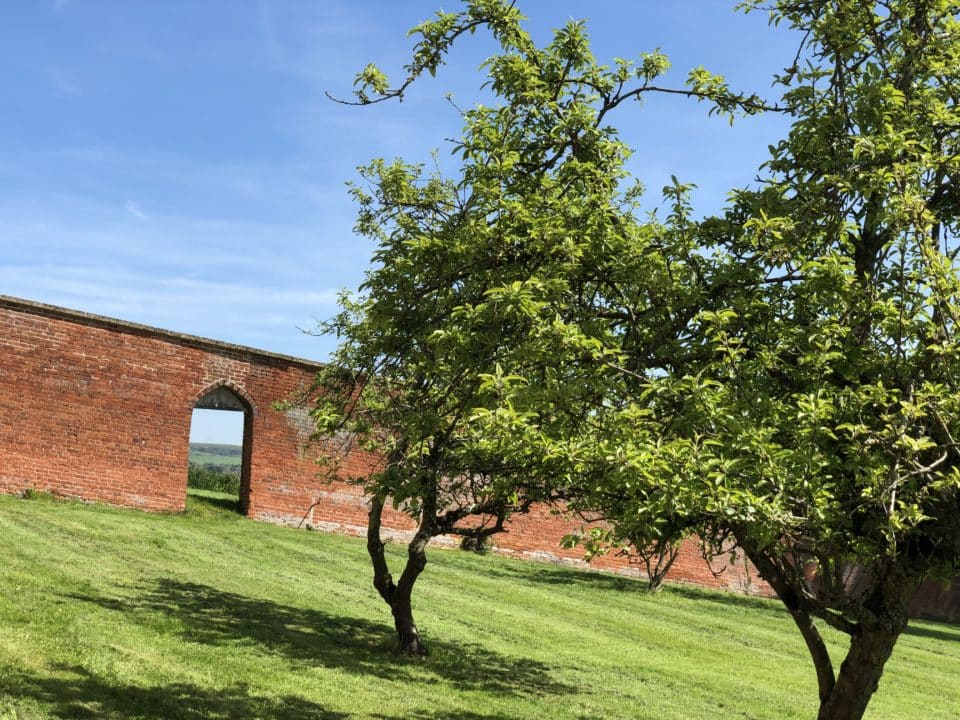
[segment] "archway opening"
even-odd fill
[[[246,514],[249,504],[250,470],[250,441],[252,409],[247,401],[226,385],[220,385],[205,393],[197,402],[192,413],[190,431],[190,458],[187,487],[188,495],[207,503]]]

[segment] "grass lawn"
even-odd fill
[[[433,655],[424,662],[393,655],[394,638],[388,611],[375,594],[362,541],[271,526],[240,518],[222,498],[192,496],[184,516],[158,515],[37,498],[26,501],[0,495],[0,720],[47,718],[220,718],[440,720],[647,718],[656,720],[757,718],[810,720],[815,714],[815,677],[799,635],[775,602],[676,587],[649,597],[630,579],[437,549],[415,593],[418,620]],[[960,716],[960,627],[916,621],[899,643],[868,714],[873,720],[953,720]]]

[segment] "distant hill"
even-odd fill
[[[239,473],[242,461],[242,446],[238,445],[207,443],[190,443],[189,450],[189,459],[190,463],[206,468],[224,472]]]

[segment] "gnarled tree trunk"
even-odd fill
[[[401,652],[408,655],[426,656],[426,648],[413,618],[411,598],[415,582],[426,566],[426,547],[432,535],[424,522],[408,545],[408,555],[406,564],[398,582],[394,582],[387,563],[380,531],[383,506],[383,498],[372,497],[368,523],[367,547],[374,569],[373,583],[379,594],[391,609]]]
[[[918,581],[904,565],[892,562],[878,571],[873,586],[864,598],[862,607],[869,612],[870,618],[856,625],[856,629],[851,635],[850,647],[837,675],[834,687],[828,698],[821,702],[818,720],[861,720],[870,699],[878,687],[880,678],[897,640],[908,624],[907,608]]]
[[[826,699],[822,699],[817,720],[860,720],[864,714],[870,699],[877,688],[886,662],[889,658],[899,635],[903,627],[885,626],[878,629],[865,630],[859,634],[852,637],[849,651],[842,664],[832,691]]]
[[[868,620],[858,623],[846,620],[798,586],[801,575],[796,572],[788,574],[770,557],[747,538],[738,538],[738,543],[757,568],[761,577],[772,586],[795,622],[805,641],[817,674],[820,704],[817,720],[861,720],[871,697],[877,689],[886,662],[892,654],[895,643],[907,624],[907,607],[917,582],[903,567],[893,564],[878,570],[870,592],[857,591],[858,601]],[[835,674],[827,647],[814,622],[814,616],[819,616],[850,636],[850,646],[839,672]]]

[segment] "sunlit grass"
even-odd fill
[[[363,541],[264,525],[239,517],[226,499],[195,496],[184,515],[156,515],[44,499],[0,498],[0,588],[0,720],[44,718],[352,718],[452,720],[631,718],[793,718],[807,720],[815,715],[815,679],[799,637],[777,603],[680,587],[650,597],[633,580],[456,551],[436,551],[415,593],[418,620],[433,653],[425,662],[396,656],[389,614],[372,589]],[[914,624],[898,646],[868,716],[874,719],[945,720],[960,717],[960,627],[925,622]]]

